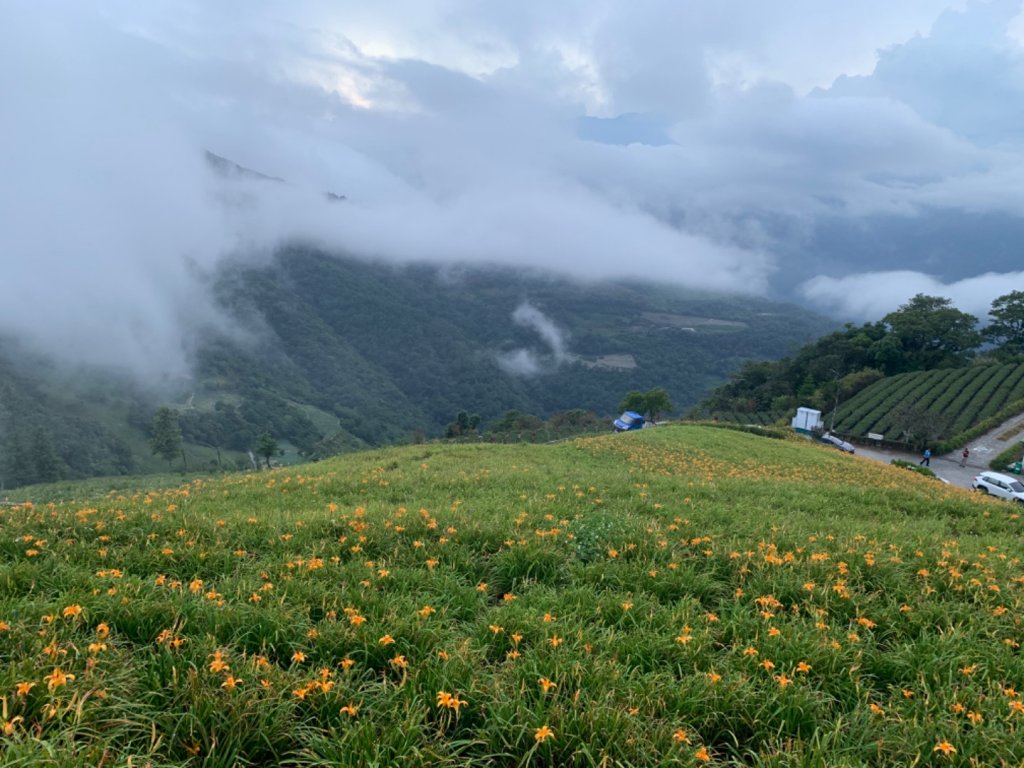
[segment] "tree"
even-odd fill
[[[992,303],[989,315],[992,319],[989,325],[984,329],[983,334],[986,339],[999,346],[1000,356],[1011,357],[1024,353],[1024,291],[1017,290],[998,297]]]
[[[904,403],[893,410],[890,417],[893,427],[899,431],[899,436],[908,443],[919,448],[924,448],[938,440],[944,433],[948,427],[947,420],[937,413],[920,407],[912,403]]]
[[[631,391],[623,398],[618,407],[618,411],[633,411],[639,413],[643,413],[645,408],[646,402],[644,393],[637,391]]]
[[[927,370],[943,367],[953,367],[964,364],[981,344],[981,334],[975,329],[977,318],[954,308],[950,299],[917,294],[911,300],[883,318],[904,353],[902,371],[886,370],[889,374],[905,371]]]
[[[477,414],[470,415],[465,411],[459,411],[456,416],[455,420],[446,426],[445,436],[450,439],[472,434],[477,435],[481,420],[481,417]]]
[[[54,448],[50,435],[41,429],[35,429],[30,450],[31,459],[35,472],[36,482],[52,482],[60,479],[61,469],[60,460]]]
[[[674,407],[665,388],[655,388],[645,393],[644,398],[644,412],[650,421],[656,421],[661,414],[673,411]]]
[[[667,392],[664,388],[656,388],[643,393],[636,391],[629,392],[619,404],[619,411],[633,411],[646,416],[650,421],[655,421],[660,414],[675,410]]]
[[[28,453],[25,449],[18,434],[14,434],[9,440],[7,446],[7,466],[4,468],[9,487],[14,487],[31,484],[36,482],[34,470]]]
[[[150,445],[154,454],[162,457],[168,461],[169,469],[173,460],[179,453],[183,454],[183,442],[177,414],[167,406],[162,406],[157,410],[152,423]]]
[[[587,432],[593,432],[607,429],[606,423],[590,411],[583,409],[574,409],[552,415],[548,421],[549,428],[557,434],[575,434]]]
[[[503,416],[489,424],[489,432],[497,434],[507,434],[516,433],[521,440],[523,434],[535,433],[544,427],[544,422],[535,415],[522,413],[517,410],[508,410]]]
[[[279,446],[275,438],[268,432],[264,432],[259,437],[257,441],[256,450],[257,455],[263,457],[266,463],[267,469],[271,469],[270,458],[279,452]]]

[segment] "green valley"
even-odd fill
[[[582,283],[546,274],[495,268],[391,264],[340,258],[310,248],[283,249],[263,268],[226,268],[218,277],[214,292],[227,320],[204,330],[196,342],[192,376],[141,383],[100,371],[60,368],[9,342],[0,344],[0,488],[56,479],[167,470],[167,461],[153,455],[148,443],[154,412],[163,403],[175,409],[186,448],[176,466],[208,469],[252,466],[248,455],[264,432],[272,435],[286,452],[280,461],[291,462],[366,447],[440,437],[460,412],[478,416],[483,431],[499,423],[529,425],[569,411],[588,411],[607,421],[626,392],[664,386],[678,408],[690,407],[746,360],[780,357],[832,327],[829,322],[798,307],[747,297],[725,297],[644,283]]]

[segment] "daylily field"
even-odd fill
[[[52,503],[53,489],[38,489],[35,503],[0,509],[0,764],[30,766],[297,766],[1024,765],[1024,661],[1021,656],[1024,568],[1020,508],[803,441],[776,440],[712,428],[680,426],[544,446],[421,445],[363,453],[305,466],[103,494],[82,485],[76,499]]]

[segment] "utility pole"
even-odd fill
[[[835,395],[834,406],[831,417],[830,430],[831,435],[834,431],[834,425],[839,401],[840,389],[839,382],[842,375],[835,369],[831,369],[830,372],[834,375]]]

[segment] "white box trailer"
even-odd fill
[[[796,415],[791,421],[791,427],[800,432],[809,434],[816,431],[821,431],[824,426],[821,417],[821,412],[815,409],[801,407],[797,409]]]

